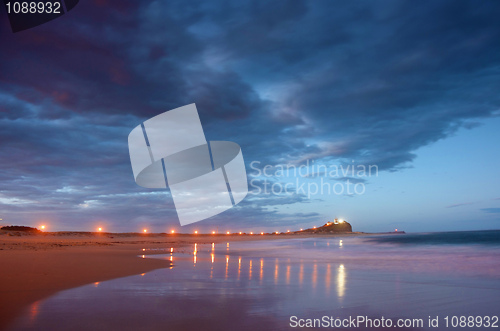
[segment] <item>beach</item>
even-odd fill
[[[0,261],[2,265],[1,282],[2,328],[6,330],[143,330],[282,330],[332,327],[334,323],[362,318],[371,323],[394,323],[385,327],[362,324],[356,326],[350,325],[342,329],[390,330],[431,330],[449,328],[462,316],[497,318],[500,293],[500,258],[499,231],[402,235],[339,234],[331,235],[203,235],[55,233],[36,236],[0,236]]]
[[[167,247],[182,247],[196,242],[200,244],[241,241],[255,241],[270,240],[294,236],[290,235],[273,236],[269,235],[211,235],[201,234],[197,235],[167,234],[131,234],[72,232],[43,233],[34,235],[18,232],[0,231],[0,330],[5,329],[28,305],[48,297],[60,291],[92,283],[148,272],[155,269],[170,267],[170,261],[155,259],[142,259],[146,249],[148,255],[163,253],[155,250]]]

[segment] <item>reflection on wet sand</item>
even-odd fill
[[[332,264],[328,263],[326,268],[325,283],[325,291],[328,296],[330,292],[331,274],[331,265]]]
[[[301,287],[303,283],[304,273],[304,266],[302,261],[302,259],[300,263],[299,280],[299,284]]]
[[[240,280],[241,268],[241,257],[239,257],[238,260],[238,274],[237,279]]]
[[[29,315],[30,325],[34,325],[37,317],[39,313],[39,306],[41,301],[40,300],[35,302],[30,306]]]
[[[274,283],[277,284],[278,280],[279,270],[279,266],[278,259],[275,259],[274,274]]]
[[[338,268],[337,281],[337,289],[338,297],[341,298],[344,296],[345,290],[345,270],[344,265],[341,264]]]
[[[293,284],[294,275],[298,286],[306,285],[315,291],[318,286],[318,279],[322,279],[323,287],[325,294],[329,295],[332,284],[336,287],[336,295],[339,299],[345,296],[346,286],[346,267],[342,264],[336,265],[337,273],[335,280],[332,277],[332,263],[321,264],[315,260],[311,261],[300,260],[298,264],[292,262],[289,257],[286,261],[275,258],[271,260],[260,257],[258,279],[260,284],[266,281],[265,274],[266,269],[271,272],[273,284],[277,285],[282,282],[286,285]],[[248,265],[248,275],[247,280],[250,281],[254,278],[253,271],[253,258],[238,256],[237,262],[231,263],[228,243],[226,243],[224,259],[224,280],[230,279],[231,269],[235,270],[237,276],[235,280],[241,280],[242,266],[246,259]],[[209,269],[209,278],[214,280],[214,270],[217,270],[217,257],[218,251],[216,245],[212,242],[209,254],[209,259],[205,258],[211,265]],[[193,249],[193,259],[194,265],[203,261],[203,253],[200,257],[199,245],[195,243]],[[168,259],[173,262],[174,258],[173,249]],[[281,267],[285,271],[280,273]]]
[[[289,285],[290,283],[290,268],[291,268],[290,264],[287,265],[286,274],[286,285]]]
[[[259,277],[260,283],[262,283],[263,277],[263,271],[264,263],[264,259],[261,258],[260,261],[260,272]]]
[[[316,263],[314,263],[313,268],[312,278],[311,280],[312,288],[314,289],[316,288],[317,280],[317,272],[318,274],[317,269],[318,267]]]
[[[328,263],[323,266],[315,260],[313,261],[305,261],[301,259],[299,263],[292,263],[291,259],[283,260],[276,258],[271,260],[260,257],[258,278],[260,285],[266,280],[265,275],[265,269],[271,271],[273,283],[279,285],[282,281],[286,285],[293,284],[294,274],[298,286],[306,285],[315,291],[318,285],[318,279],[322,278],[324,281],[324,290],[326,294],[330,294],[330,290],[333,280],[337,290],[336,295],[340,298],[345,296],[346,269],[343,264],[337,265],[337,275],[335,280],[332,279],[332,264]],[[237,280],[241,280],[242,266],[246,259],[248,265],[248,276],[247,280],[251,281],[253,278],[253,258],[238,256],[237,262],[231,263],[229,247],[229,243],[226,243],[224,260],[225,262],[224,279],[230,279],[231,269],[235,270]],[[217,251],[215,243],[212,243],[208,261],[211,263],[209,278],[214,280],[214,272],[217,268]],[[201,258],[198,243],[195,243],[192,248],[193,260],[193,266],[200,263]],[[169,248],[170,253],[167,259],[174,263],[174,255],[182,256],[182,252],[174,254],[173,248]],[[284,272],[280,273],[280,268],[284,268]],[[310,269],[310,273],[306,273],[306,269]],[[99,284],[95,282],[95,287]]]

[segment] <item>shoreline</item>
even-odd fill
[[[11,231],[0,231],[0,320],[0,330],[4,329],[21,314],[26,307],[33,303],[51,296],[57,292],[97,282],[139,274],[171,266],[170,261],[140,258],[144,249],[148,249],[148,255],[153,255],[152,248],[164,248],[167,243],[171,247],[179,247],[196,242],[201,243],[272,240],[318,237],[349,237],[373,235],[368,233],[300,234],[261,235],[217,234],[161,234],[69,232],[46,232],[33,234]]]

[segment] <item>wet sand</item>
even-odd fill
[[[66,232],[31,235],[19,233],[0,231],[0,330],[4,329],[30,304],[50,296],[59,291],[97,282],[148,272],[152,270],[171,266],[169,261],[158,259],[144,259],[140,257],[146,249],[149,254],[155,254],[155,248],[179,247],[197,242],[201,244],[216,242],[253,241],[292,238],[303,238],[316,236],[325,237],[325,235],[246,235],[234,235],[128,234]],[[357,232],[349,236],[363,235]],[[329,237],[340,236],[331,233]]]

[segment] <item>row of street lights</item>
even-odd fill
[[[342,219],[337,220],[334,223],[342,223],[345,221]],[[103,228],[98,226],[97,231],[98,232],[103,232]],[[46,229],[46,225],[41,225],[39,229],[44,230]],[[148,228],[147,230],[146,228],[141,231],[144,233],[148,233]],[[218,234],[219,233],[215,231],[211,231],[212,235]],[[171,234],[175,234],[175,230],[172,229],[170,232]],[[226,235],[231,235],[230,231],[226,231]],[[333,222],[327,222],[326,226],[327,225],[331,225],[332,223]],[[198,230],[194,230],[194,234],[198,234]],[[237,234],[241,235],[247,233],[240,232]],[[274,234],[281,234],[277,231],[275,231]],[[261,236],[262,235],[266,234],[264,232],[260,232]],[[252,235],[255,233],[251,232],[248,234]],[[287,230],[286,233],[290,233],[290,230]],[[313,229],[316,229],[316,226],[313,226]],[[303,228],[300,228],[300,231],[303,231]]]

